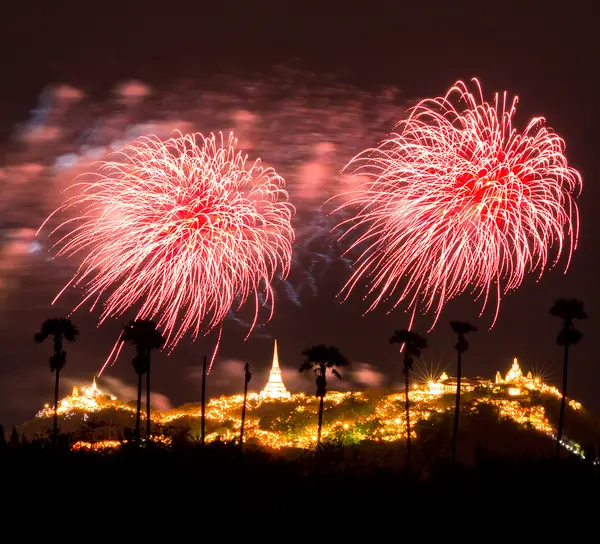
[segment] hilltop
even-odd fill
[[[558,390],[530,374],[523,375],[516,359],[504,378],[498,373],[494,382],[481,378],[465,379],[463,384],[461,434],[463,457],[471,458],[475,451],[483,447],[493,453],[551,455],[560,398]],[[404,393],[368,390],[363,392],[330,392],[326,395],[323,436],[325,443],[371,449],[406,439]],[[317,400],[313,395],[285,393],[281,398],[270,398],[262,392],[249,394],[245,434],[246,446],[280,451],[307,450],[316,443]],[[135,423],[135,403],[125,403],[102,392],[94,382],[91,387],[75,390],[59,402],[60,430],[72,436],[75,448],[100,450],[120,447],[122,441],[128,438]],[[454,405],[455,380],[443,374],[436,379],[413,385],[409,395],[411,404],[411,426],[417,445],[427,457],[444,455],[448,446],[451,426],[450,418]],[[600,448],[600,421],[574,400],[569,399],[566,418],[565,449],[582,457],[596,455]],[[210,399],[207,404],[206,421],[207,442],[234,442],[239,440],[243,395],[232,395]],[[167,443],[184,435],[193,441],[199,439],[201,406],[196,402],[167,411],[152,410],[152,432],[158,440]],[[50,427],[52,411],[47,405],[34,419],[21,426],[19,430],[30,440],[46,435]]]

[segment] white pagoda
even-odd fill
[[[281,371],[279,366],[278,355],[277,342],[275,339],[274,348],[274,352],[272,366],[268,382],[260,394],[261,398],[280,399],[284,399],[288,400],[291,398],[291,394],[287,390],[282,380]]]

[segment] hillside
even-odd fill
[[[472,452],[482,446],[500,453],[526,454],[533,453],[545,455],[553,449],[554,423],[558,418],[559,395],[556,389],[528,376],[522,376],[519,369],[520,378],[511,383],[501,379],[494,384],[481,379],[467,380],[462,397],[461,444]],[[329,443],[348,446],[392,443],[406,438],[404,393],[369,390],[364,392],[329,392],[325,399],[323,439]],[[313,395],[297,394],[282,400],[264,398],[256,393],[249,393],[244,441],[249,445],[275,450],[308,449],[315,445],[318,401]],[[77,448],[94,448],[119,447],[121,440],[128,438],[135,423],[135,405],[103,394],[93,382],[92,386],[62,399],[59,405],[60,427],[62,433],[71,434]],[[414,385],[409,395],[411,406],[411,430],[417,446],[436,454],[443,454],[449,442],[454,395],[450,392],[453,379],[443,376],[435,382]],[[583,457],[587,454],[595,456],[600,449],[600,421],[572,399],[568,404],[565,428],[565,448]],[[241,423],[242,395],[233,395],[209,399],[207,406],[207,441],[238,441]],[[152,432],[164,442],[184,434],[193,440],[199,440],[201,406],[193,402],[163,413],[154,409],[152,413]],[[52,410],[47,406],[33,419],[18,429],[30,440],[46,435],[51,425]]]

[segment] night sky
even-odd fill
[[[53,381],[47,363],[50,345],[36,346],[31,339],[44,318],[68,313],[78,298],[72,292],[50,309],[49,303],[69,276],[69,269],[48,260],[48,248],[29,239],[20,247],[14,238],[39,227],[63,187],[46,173],[32,181],[29,176],[16,188],[10,177],[11,165],[48,164],[52,143],[32,144],[18,140],[25,123],[33,117],[43,90],[61,83],[84,91],[89,108],[74,111],[81,123],[99,109],[118,120],[123,104],[109,100],[110,92],[123,81],[143,81],[155,96],[174,95],[177,82],[185,81],[185,93],[192,94],[217,74],[229,74],[241,80],[260,80],[282,63],[345,84],[373,96],[383,87],[397,89],[399,111],[421,97],[442,95],[457,79],[480,78],[486,95],[505,90],[520,97],[517,123],[521,129],[529,118],[540,115],[566,140],[568,161],[583,174],[584,190],[578,202],[581,216],[579,245],[566,276],[563,261],[538,282],[529,277],[518,291],[504,298],[494,330],[487,332],[492,316],[489,312],[478,318],[479,306],[465,296],[448,304],[429,341],[423,364],[454,372],[454,339],[448,324],[449,319],[469,320],[478,326],[463,366],[466,375],[493,376],[496,370],[506,371],[516,355],[525,369],[543,370],[558,384],[563,355],[554,342],[560,323],[548,313],[556,297],[582,298],[590,318],[581,325],[585,338],[573,349],[569,392],[586,406],[600,412],[600,374],[595,345],[599,299],[597,281],[599,197],[594,175],[599,147],[597,110],[599,37],[586,3],[572,1],[555,10],[549,2],[455,3],[449,8],[398,6],[399,2],[379,2],[352,12],[347,4],[324,3],[320,9],[295,11],[281,3],[275,8],[237,7],[235,2],[200,10],[194,2],[163,6],[154,13],[149,3],[93,3],[45,2],[43,7],[4,7],[0,23],[0,173],[1,197],[0,222],[0,422],[9,425],[27,420],[51,397]],[[208,394],[239,391],[243,381],[240,361],[250,361],[255,373],[253,388],[261,388],[270,364],[273,337],[279,341],[281,363],[290,389],[313,392],[314,385],[296,376],[303,349],[316,343],[336,344],[356,364],[343,386],[364,388],[382,372],[382,385],[393,386],[402,378],[397,352],[387,341],[392,330],[408,326],[408,315],[399,310],[387,316],[384,308],[362,316],[366,306],[358,293],[341,306],[335,296],[348,271],[335,257],[342,249],[328,248],[328,267],[318,275],[318,294],[304,292],[297,301],[280,295],[272,321],[244,342],[246,329],[228,320]],[[192,344],[185,339],[170,356],[156,355],[154,387],[174,405],[199,399],[198,367],[205,352],[210,352],[213,336]],[[68,347],[65,390],[75,381],[89,380],[99,369],[125,320],[113,320],[96,329],[97,314],[83,309],[72,317],[82,332],[76,344]],[[123,396],[131,395],[135,378],[128,349],[107,375],[106,387]],[[66,116],[60,121],[64,137],[75,143],[80,137],[65,130],[74,120]],[[349,145],[340,155],[338,169],[358,150]],[[425,332],[431,319],[418,320],[415,329]],[[277,158],[262,141],[263,156]],[[298,229],[310,209],[294,223]],[[219,127],[193,127],[204,132]],[[294,266],[309,266],[300,258]]]

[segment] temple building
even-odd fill
[[[478,390],[491,389],[493,394],[509,397],[528,397],[531,391],[539,390],[543,387],[543,383],[539,377],[534,377],[531,372],[524,374],[520,366],[517,358],[514,358],[512,365],[504,377],[498,370],[493,385],[490,381],[480,377],[470,378],[461,377],[461,391],[472,391],[477,388]],[[428,382],[428,392],[435,395],[450,394],[456,394],[457,380],[443,372],[437,380]]]
[[[453,377],[449,377],[445,371],[440,376],[437,381],[432,381],[428,382],[428,387],[429,393],[436,395],[449,394],[455,394],[457,387],[457,379]],[[473,391],[476,386],[480,385],[481,378],[470,379],[463,377],[461,379],[461,392],[466,392]]]
[[[531,372],[528,372],[526,376],[524,376],[519,364],[517,358],[514,358],[511,368],[503,379],[500,372],[496,372],[495,384],[515,384],[522,385],[530,389],[536,389],[539,382],[539,378],[534,378]]]
[[[288,400],[291,399],[291,395],[287,390],[283,382],[278,359],[277,341],[275,339],[274,347],[274,351],[272,365],[268,382],[260,394],[261,398],[278,399],[284,399]]]
[[[96,382],[96,378],[94,376],[92,384],[90,387],[84,387],[80,389],[77,385],[74,384],[71,397],[74,399],[77,399],[81,397],[85,397],[89,399],[101,396],[103,393],[98,387]]]
[[[494,388],[494,393],[499,394],[506,394],[512,397],[519,397],[528,396],[530,390],[539,390],[542,384],[539,377],[534,378],[530,371],[524,376],[516,357],[514,359],[511,368],[503,378],[499,370],[496,374]]]
[[[73,410],[87,412],[96,412],[110,405],[111,402],[117,400],[114,395],[107,394],[98,388],[95,377],[92,383],[89,387],[81,387],[74,385],[71,394],[63,398],[59,401],[57,410],[58,414],[66,414],[72,412]],[[39,411],[36,417],[50,417],[53,413],[53,407],[47,402],[43,409]]]

